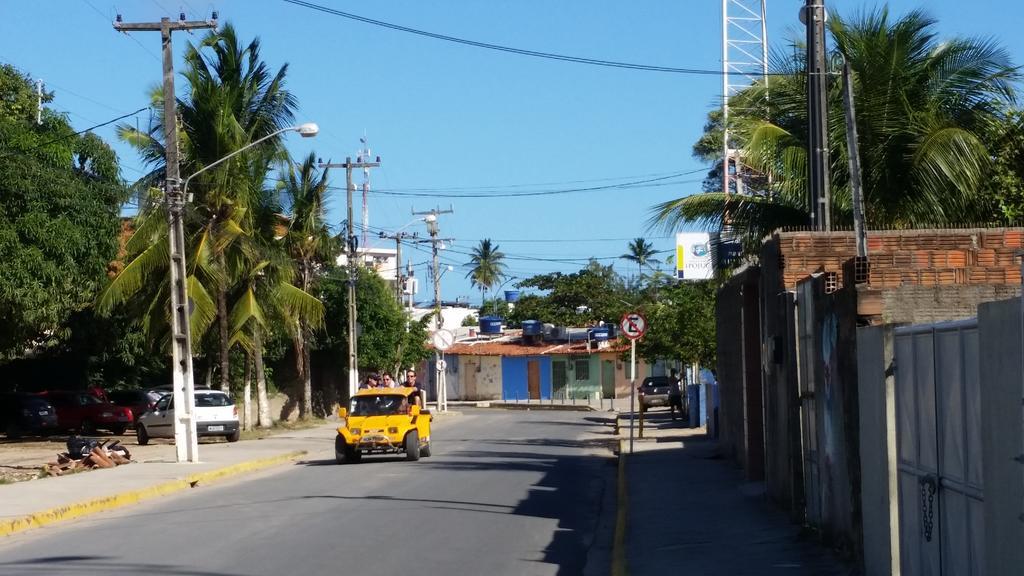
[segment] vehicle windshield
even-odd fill
[[[409,405],[406,397],[402,395],[390,394],[383,394],[374,396],[360,396],[353,399],[351,406],[351,415],[356,416],[375,416],[401,414],[408,414]]]
[[[196,394],[195,399],[195,403],[197,407],[221,407],[234,405],[232,400],[227,394]]]
[[[671,384],[670,380],[666,378],[661,378],[657,379],[646,380],[643,384],[644,387],[659,387],[670,386]]]

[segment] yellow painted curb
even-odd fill
[[[157,497],[188,489],[196,485],[267,468],[293,460],[307,453],[304,449],[261,459],[248,461],[209,471],[189,475],[182,479],[174,480],[141,489],[128,491],[110,496],[64,506],[10,520],[0,520],[0,537],[10,536],[16,533],[98,513],[115,509]]]
[[[627,568],[625,544],[628,506],[625,466],[626,455],[625,446],[626,440],[619,438],[617,493],[616,520],[613,542],[611,576],[627,576],[628,572]]]

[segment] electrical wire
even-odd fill
[[[690,68],[682,68],[615,61],[573,56],[518,48],[471,40],[403,26],[346,12],[303,0],[282,0],[287,3],[332,15],[393,30],[450,42],[481,48],[527,56],[588,65],[645,71],[683,74],[698,75],[720,76],[725,73],[721,70]],[[756,71],[756,75],[763,75],[761,71]],[[769,73],[768,75],[781,75]]]
[[[24,149],[10,151],[0,156],[1,159],[16,154],[21,154],[30,152],[80,135],[93,130],[132,116],[149,109],[149,105],[135,111],[87,128],[49,141],[35,146]]]
[[[655,178],[598,186],[516,192],[499,192],[495,193],[483,192],[448,193],[442,192],[414,191],[409,192],[393,190],[371,189],[370,194],[412,197],[450,198],[509,198],[547,196],[607,190],[619,190],[654,187],[703,182],[703,179],[665,182],[667,180],[694,173],[696,171],[686,171]],[[328,187],[333,190],[344,190],[344,187]],[[701,173],[708,169],[700,169]]]

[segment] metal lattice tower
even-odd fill
[[[768,56],[766,22],[766,0],[722,0],[722,45],[723,79],[722,109],[723,113],[723,192],[727,195],[744,192],[740,176],[742,163],[739,158],[739,151],[731,145],[728,126],[730,105],[729,101],[732,96],[759,81],[767,82],[768,68]]]

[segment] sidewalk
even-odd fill
[[[100,469],[59,477],[19,482],[0,486],[0,537],[57,522],[123,506],[208,483],[220,479],[267,468],[300,458],[332,458],[337,422],[330,422],[315,428],[291,431],[261,439],[227,443],[201,443],[199,449],[200,463],[174,463],[174,447],[169,444],[158,446],[158,456],[110,469]],[[129,449],[135,448],[134,442],[125,442]]]
[[[625,558],[630,576],[665,574],[710,575],[804,575],[827,576],[851,574],[851,570],[814,542],[799,540],[799,528],[789,522],[787,517],[764,499],[761,483],[745,483],[739,470],[727,460],[719,458],[716,444],[704,437],[704,430],[684,428],[682,423],[669,420],[666,413],[654,412],[645,427],[645,440],[635,439],[633,453],[629,454],[629,434],[628,415],[620,421],[624,452],[627,501],[625,544]]]

